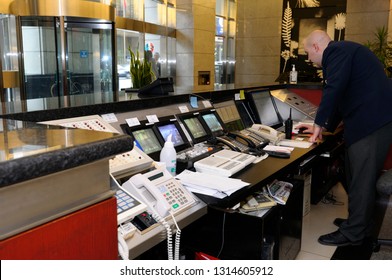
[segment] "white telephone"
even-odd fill
[[[277,143],[285,138],[285,134],[274,129],[274,128],[261,124],[253,124],[252,127],[246,129],[254,133],[258,134],[262,137],[269,140],[271,144],[276,145]]]
[[[122,185],[123,188],[132,194],[138,199],[142,201],[149,206],[151,210],[155,210],[161,217],[165,217],[171,213],[175,214],[188,208],[196,201],[190,192],[164,168],[156,168],[158,169],[142,174],[137,174],[132,177]]]

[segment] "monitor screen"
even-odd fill
[[[165,141],[167,140],[167,139],[170,134],[172,135],[171,141],[173,142],[174,147],[184,144],[184,140],[181,135],[175,124],[171,123],[170,124],[158,126],[158,129],[162,136]]]
[[[146,129],[142,129],[134,131],[132,133],[135,139],[141,147],[143,151],[147,154],[151,154],[151,153],[160,151],[162,148],[152,128],[144,128]]]
[[[223,128],[220,122],[217,117],[214,113],[209,113],[207,114],[203,114],[202,117],[206,123],[207,125],[213,133],[216,132],[223,131]]]
[[[282,124],[282,120],[279,118],[278,113],[275,108],[276,105],[274,103],[273,98],[268,90],[264,90],[260,91],[252,92],[251,95],[259,117],[262,124],[269,126],[275,126],[281,124]]]
[[[197,117],[190,117],[192,118],[188,118],[184,119],[184,123],[187,127],[193,138],[196,139],[207,136],[207,133],[203,126]]]

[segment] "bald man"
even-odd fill
[[[323,245],[341,246],[361,244],[365,238],[371,236],[372,230],[372,218],[376,192],[376,182],[392,142],[392,82],[386,75],[383,66],[374,54],[366,47],[358,43],[346,41],[333,42],[326,32],[319,30],[314,30],[304,41],[304,48],[310,61],[322,68],[324,81],[322,99],[314,122],[313,133],[308,141],[315,142],[322,138],[322,130],[334,131],[339,123],[343,120],[344,128],[345,152],[345,169],[347,180],[348,204],[348,219],[337,219],[333,222],[340,227],[337,231],[320,236],[318,240]]]

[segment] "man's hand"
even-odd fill
[[[322,136],[323,128],[316,124],[314,124],[313,129],[313,133],[311,137],[310,137],[308,141],[314,143],[322,140]]]

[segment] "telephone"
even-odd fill
[[[262,149],[269,144],[270,140],[262,137],[263,136],[259,133],[256,133],[256,132],[250,129],[242,129],[238,134],[248,138],[253,144],[254,148],[261,149]]]
[[[146,154],[135,145],[131,151],[130,151],[117,155],[113,158],[109,160],[109,166],[110,172],[113,176],[117,176],[121,174],[128,173],[132,173],[134,174],[141,171],[146,169],[152,166],[153,160]]]
[[[121,186],[126,190],[149,206],[151,211],[155,211],[162,217],[167,217],[170,213],[175,214],[190,207],[196,201],[190,192],[164,168],[158,166],[158,168],[144,174],[139,173],[133,176]]]
[[[274,128],[261,124],[253,124],[252,127],[246,129],[246,130],[261,136],[261,137],[269,140],[271,144],[275,145],[280,141],[284,139],[285,139],[285,134],[274,129]]]
[[[213,138],[208,141],[214,144],[219,143],[220,143],[229,147],[231,150],[239,152],[246,152],[248,149],[248,145],[245,144],[237,140],[225,135],[221,135],[223,136],[218,136]]]
[[[143,212],[147,209],[146,205],[133,197],[129,192],[122,188],[114,177],[110,174],[110,181],[111,189],[115,191],[115,195],[117,202],[117,219],[118,225],[125,223],[133,219],[137,215]]]

